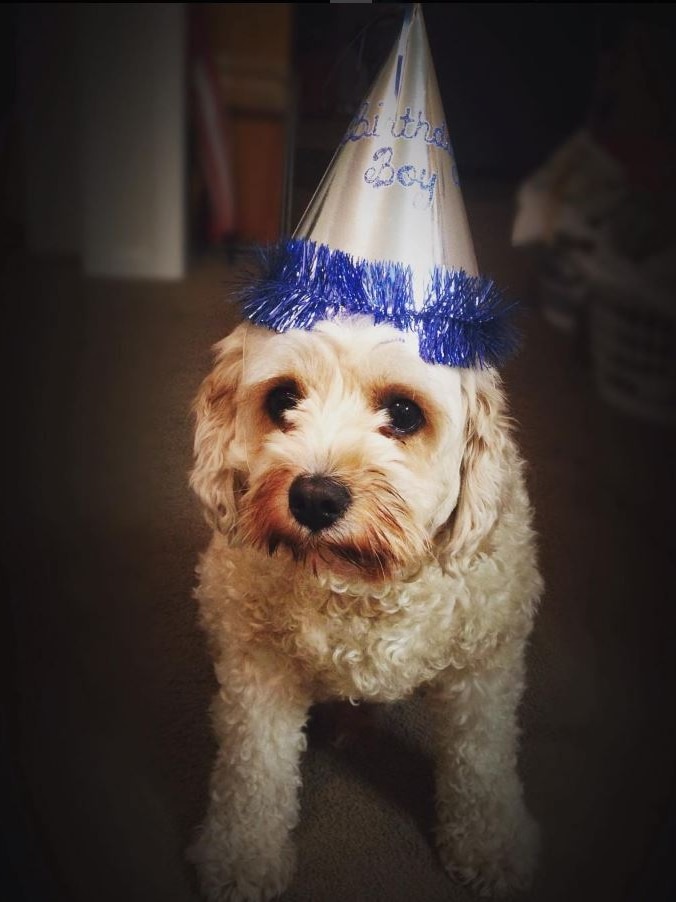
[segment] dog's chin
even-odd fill
[[[377,584],[389,581],[395,578],[407,568],[408,562],[392,554],[390,549],[376,546],[373,542],[362,542],[316,536],[295,536],[276,531],[256,544],[258,548],[265,551],[271,556],[287,554],[296,566],[302,567],[318,577],[329,575],[349,581],[355,580]]]

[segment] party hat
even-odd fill
[[[251,321],[282,332],[295,328],[311,329],[319,320],[362,314],[417,335],[420,355],[425,361],[455,366],[498,365],[515,349],[515,334],[509,318],[510,309],[491,280],[480,276],[420,5],[409,7],[398,40],[349,127],[292,238],[264,253],[261,274],[244,292],[244,313]]]

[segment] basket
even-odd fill
[[[586,310],[589,291],[588,279],[578,261],[579,254],[568,248],[554,246],[541,255],[539,270],[539,287],[541,308],[544,316],[550,324],[563,331],[571,333],[576,331]]]
[[[636,417],[672,426],[676,426],[676,302],[646,288],[637,272],[623,272],[620,267],[613,274],[614,278],[593,278],[591,284],[590,307],[590,347],[596,385],[599,395],[610,404]]]

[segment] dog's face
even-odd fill
[[[214,525],[237,541],[253,545],[272,554],[285,554],[317,573],[328,572],[340,577],[382,581],[416,568],[427,555],[468,541],[495,519],[495,504],[490,504],[467,484],[495,453],[487,445],[490,420],[497,424],[501,395],[494,375],[423,363],[409,338],[388,325],[375,326],[367,319],[320,323],[312,332],[296,330],[281,335],[262,328],[244,325],[217,346],[217,362],[197,398],[196,463],[191,480]],[[462,521],[458,508],[462,494],[473,509]]]

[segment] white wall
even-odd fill
[[[186,81],[184,76],[186,43],[184,4],[85,4],[80,7],[79,36],[81,92],[81,150],[82,220],[81,250],[85,273],[92,275],[179,279],[184,274],[186,255]]]

